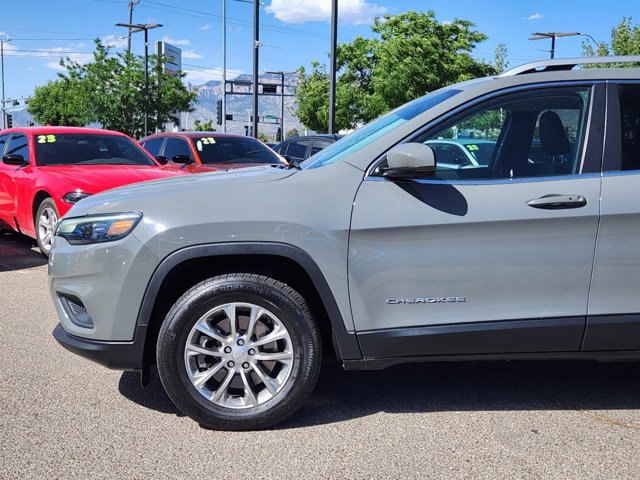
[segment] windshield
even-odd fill
[[[286,163],[279,156],[268,147],[261,142],[251,137],[236,137],[205,136],[201,137],[195,137],[191,139],[199,155],[202,164],[236,164],[240,163],[255,164],[274,164],[281,165]]]
[[[38,166],[69,165],[141,165],[156,166],[152,159],[142,151],[140,147],[127,137],[113,135],[87,134],[46,134],[34,136],[37,162]]]
[[[316,154],[308,160],[302,163],[302,169],[308,169],[318,168],[336,162],[368,145],[385,134],[397,128],[441,102],[460,92],[456,89],[439,90],[413,101],[394,110],[348,135]]]

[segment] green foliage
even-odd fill
[[[592,45],[586,41],[583,44],[583,56],[633,55],[640,55],[640,25],[632,25],[632,17],[623,17],[622,21],[615,27],[611,31],[611,43],[600,42],[594,50]],[[606,64],[588,64],[587,68],[606,68],[611,66]],[[630,65],[634,67],[639,65]]]
[[[292,130],[287,131],[285,136],[285,140],[287,139],[294,138],[299,136],[299,133],[297,129],[295,128],[290,129]]]
[[[194,130],[197,131],[201,131],[205,132],[212,131],[216,131],[216,130],[213,126],[213,120],[211,119],[203,123],[199,120],[195,120],[194,125]]]
[[[433,11],[423,12],[410,11],[399,15],[386,14],[381,18],[376,18],[371,29],[379,38],[367,39],[358,37],[349,43],[339,45],[337,51],[337,67],[339,72],[336,84],[336,125],[338,129],[349,129],[368,122],[389,110],[444,86],[457,82],[494,73],[494,68],[488,64],[474,60],[470,54],[476,45],[487,38],[484,34],[473,30],[474,23],[456,18],[453,22],[442,23],[438,22]],[[296,91],[298,106],[297,114],[305,125],[317,131],[328,131],[328,97],[329,77],[325,66],[315,61],[308,76],[304,68],[299,69],[300,82]]]
[[[60,63],[68,71],[59,75],[59,79],[37,89],[29,104],[29,110],[40,123],[83,125],[92,122],[98,122],[106,129],[117,130],[135,137],[143,135],[145,94],[144,71],[145,66],[142,58],[122,53],[114,54],[97,39],[93,62],[82,64],[66,59]],[[149,115],[148,130],[152,132],[168,123],[178,124],[178,112],[193,110],[192,104],[198,94],[189,92],[178,77],[160,70],[162,59],[154,55],[149,58]],[[60,95],[59,91],[69,88],[71,93],[63,98],[67,101],[56,107],[56,102],[48,101],[49,108],[43,108],[44,101],[38,101],[37,97]],[[75,116],[63,115],[64,110],[75,112]]]
[[[508,65],[507,56],[508,56],[506,44],[502,43],[498,43],[494,52],[494,58],[493,67],[497,73],[501,73],[507,69]]]
[[[56,126],[84,126],[92,121],[92,115],[89,94],[83,83],[77,79],[65,77],[55,81],[50,81],[46,85],[35,88],[34,95],[29,98],[28,109],[38,123]]]
[[[261,142],[266,143],[270,141],[268,136],[264,133],[263,132],[259,132],[258,135],[258,140],[263,141]]]

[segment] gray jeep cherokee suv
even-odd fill
[[[53,335],[67,349],[112,368],[146,372],[155,363],[166,391],[178,408],[208,428],[240,430],[270,427],[295,412],[312,391],[325,355],[335,356],[346,369],[377,369],[404,362],[473,359],[640,359],[640,68],[573,69],[581,63],[640,62],[640,57],[613,58],[557,60],[521,66],[497,77],[474,80],[435,91],[393,111],[330,146],[298,168],[258,168],[157,181],[113,190],[81,200],[58,225],[49,264],[50,289],[60,322]],[[473,151],[473,139],[491,144],[490,162],[473,166],[440,165],[429,142],[440,139],[464,140],[465,147]]]

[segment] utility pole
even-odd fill
[[[254,0],[254,39],[253,62],[253,105],[252,128],[252,136],[258,139],[258,117],[259,113],[258,104],[258,86],[259,50],[260,45],[259,40],[259,10],[260,4],[259,0]]]
[[[140,3],[140,0],[129,0],[128,9],[129,7],[129,12],[128,23],[132,25],[133,19],[133,12],[134,6]],[[127,53],[130,54],[131,52],[131,40],[132,28],[130,27],[128,28],[127,43]]]
[[[227,36],[226,29],[226,6],[227,0],[223,0],[223,63],[222,84],[223,88],[222,99],[222,122],[223,132],[226,133],[227,129],[226,118],[226,114],[227,110],[226,106],[226,40]]]
[[[1,78],[1,83],[2,103],[1,107],[2,125],[2,129],[5,129],[7,125],[6,126],[5,95],[4,70],[4,43],[11,41],[11,37],[10,37],[5,34],[0,40],[0,56]]]
[[[331,25],[331,42],[330,65],[330,79],[329,102],[329,118],[328,133],[332,134],[336,132],[335,125],[335,114],[336,92],[336,61],[337,39],[337,27],[338,5],[338,0],[332,0]]]

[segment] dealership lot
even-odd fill
[[[160,478],[165,477],[262,478],[637,478],[640,464],[640,364],[626,363],[533,362],[409,365],[376,372],[344,372],[332,362],[325,363],[317,388],[302,410],[276,430],[240,433],[208,431],[180,414],[166,396],[155,373],[146,391],[141,388],[136,374],[111,371],[65,351],[50,335],[58,320],[47,291],[47,265],[29,240],[16,234],[0,233],[0,302],[3,314],[0,323],[0,478]]]

